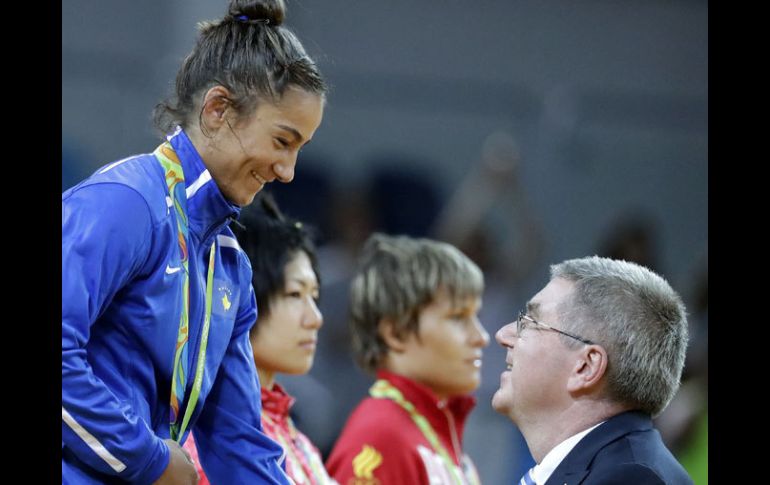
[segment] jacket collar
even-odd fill
[[[273,389],[269,390],[261,386],[261,401],[263,409],[266,412],[277,421],[283,421],[288,417],[289,412],[295,401],[295,398],[288,394],[284,388],[279,383],[274,383]]]
[[[476,398],[471,395],[461,395],[442,400],[428,387],[404,376],[381,369],[377,371],[377,379],[385,379],[400,391],[406,400],[410,401],[421,414],[427,418],[436,432],[445,436],[450,437],[449,425],[443,409],[448,410],[452,416],[458,436],[461,442],[466,419],[476,404]]]
[[[585,436],[571,451],[557,467],[546,483],[571,483],[578,482],[586,474],[594,458],[603,447],[629,433],[639,431],[646,431],[652,429],[652,420],[648,414],[637,411],[628,411],[610,418],[604,423],[597,427]]]
[[[184,174],[187,197],[187,211],[190,232],[194,234],[201,240],[212,229],[225,223],[228,218],[237,218],[241,208],[227,201],[214,181],[199,154],[189,138],[181,127],[177,127],[176,131],[167,137],[180,160]]]

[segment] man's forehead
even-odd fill
[[[535,316],[540,312],[544,311],[548,308],[554,308],[562,303],[571,293],[574,287],[574,283],[563,278],[554,278],[539,292],[527,303],[527,311],[530,315]]]

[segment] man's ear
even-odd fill
[[[395,322],[391,319],[387,318],[380,319],[378,326],[378,332],[380,336],[384,341],[390,350],[399,353],[403,352],[406,348],[404,336],[397,331]]]
[[[590,392],[599,388],[601,382],[606,372],[608,361],[608,356],[606,350],[599,345],[592,344],[585,347],[580,351],[576,359],[575,364],[568,380],[568,391],[579,393]]]
[[[230,96],[230,92],[224,87],[220,85],[215,85],[208,90],[204,95],[201,113],[201,122],[205,125],[205,129],[213,132],[219,129],[226,121],[226,114],[231,105]]]

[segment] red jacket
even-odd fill
[[[462,437],[465,420],[476,403],[472,396],[460,396],[440,401],[430,389],[403,376],[380,370],[377,374],[378,379],[384,379],[400,392],[430,424],[454,464],[448,465],[417,425],[408,411],[391,399],[368,397],[361,402],[350,416],[327,462],[327,470],[342,485],[386,485],[395,484],[426,485],[439,483],[449,485],[459,485],[455,477],[461,475],[462,484],[479,484],[478,475],[472,462],[461,450]],[[455,474],[448,467],[453,466]]]
[[[336,484],[328,475],[324,468],[322,459],[318,450],[303,433],[299,432],[294,425],[289,415],[290,409],[294,402],[294,398],[287,393],[283,387],[275,383],[272,390],[261,389],[262,411],[262,425],[265,433],[280,444],[286,452],[286,472],[294,481],[296,485],[325,485]],[[198,485],[210,485],[204,473],[199,462],[192,434],[183,446],[192,456],[201,479]]]

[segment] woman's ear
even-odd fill
[[[206,92],[203,99],[203,104],[201,110],[201,122],[205,125],[205,129],[214,132],[220,128],[226,121],[226,114],[231,105],[230,96],[230,92],[224,87],[220,85],[215,85]]]
[[[387,318],[380,319],[378,326],[378,333],[390,350],[397,353],[402,353],[405,349],[405,341],[402,335],[397,331],[395,322],[391,319]]]

